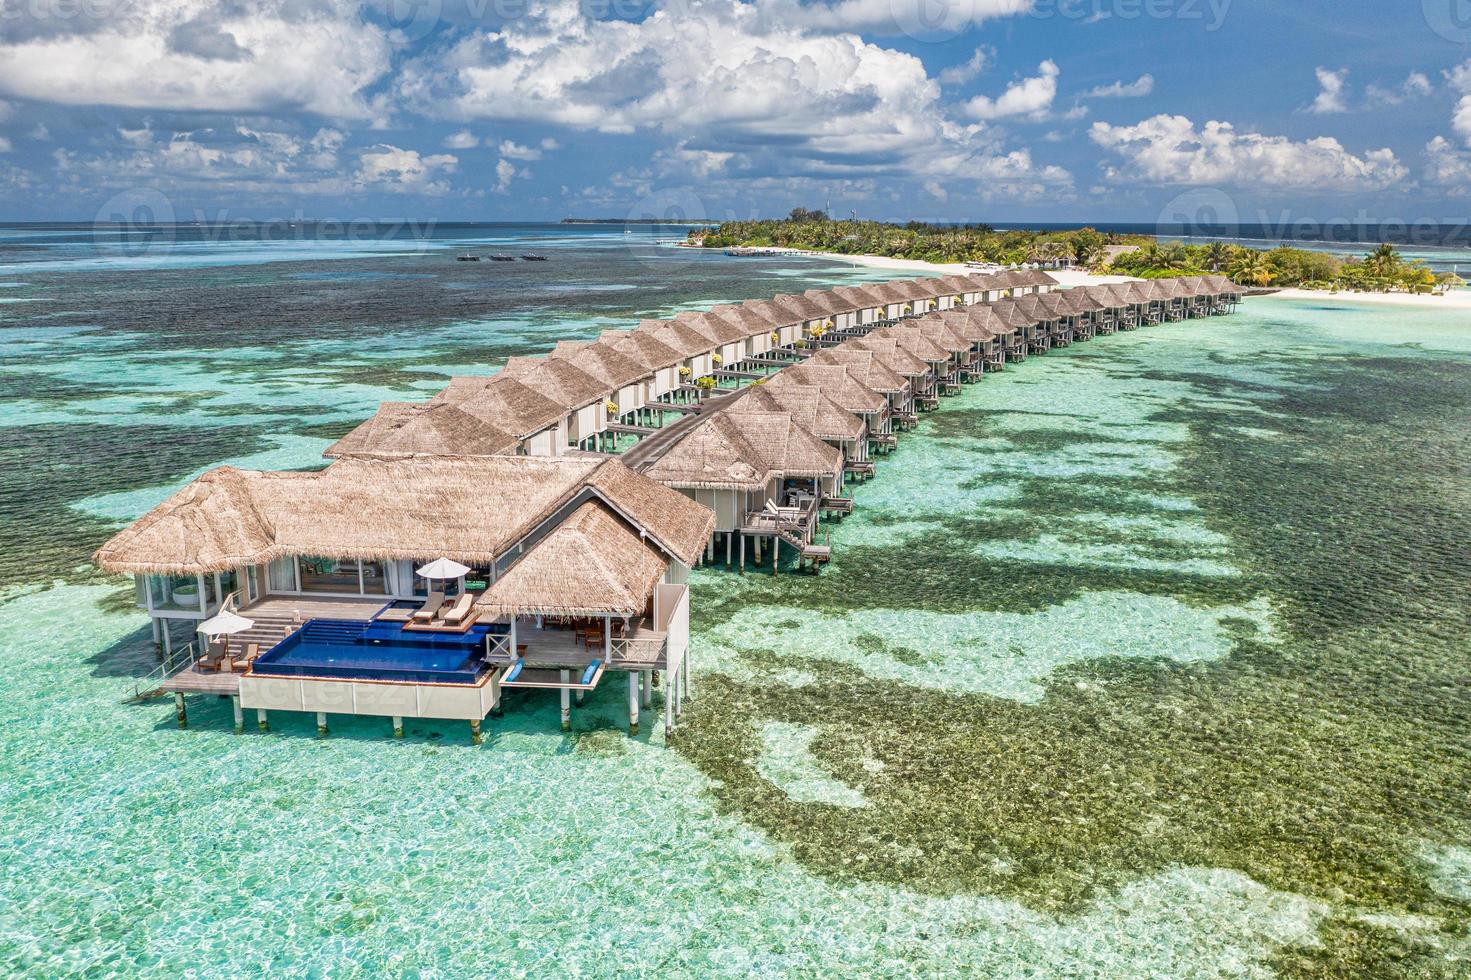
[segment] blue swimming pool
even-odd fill
[[[474,625],[464,634],[429,634],[403,631],[401,623],[314,619],[254,661],[252,672],[263,675],[300,676],[435,683],[475,683],[484,669],[481,659],[488,634],[507,632],[504,624]]]

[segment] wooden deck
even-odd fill
[[[173,693],[198,693],[228,695],[235,695],[239,693],[240,680],[243,675],[239,673],[216,671],[201,671],[195,666],[190,666],[169,678],[160,685],[160,690]]]
[[[253,619],[269,619],[278,618],[290,620],[299,612],[302,621],[315,618],[322,618],[369,621],[381,609],[393,601],[392,597],[320,597],[271,595],[238,610],[240,615]]]

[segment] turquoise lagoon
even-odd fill
[[[460,726],[417,723],[397,742],[379,720],[339,718],[321,741],[310,718],[278,717],[269,733],[233,734],[228,702],[195,698],[182,733],[167,702],[122,703],[154,655],[124,583],[87,570],[87,550],[192,475],[212,465],[316,466],[320,449],[380,399],[428,392],[450,370],[489,370],[503,357],[645,314],[863,276],[839,264],[699,263],[650,252],[632,256],[606,232],[553,237],[537,243],[586,285],[547,305],[550,285],[490,290],[467,310],[443,297],[482,290],[432,249],[262,265],[215,254],[191,273],[203,286],[295,304],[275,325],[268,306],[239,307],[240,326],[201,327],[173,256],[152,273],[154,317],[102,297],[81,251],[7,274],[54,308],[17,303],[2,313],[5,553],[0,565],[0,835],[8,861],[0,901],[0,969],[10,974],[558,975],[941,974],[1098,976],[1466,975],[1471,835],[1471,327],[1450,314],[1252,299],[1237,317],[1144,329],[1030,360],[946,400],[856,494],[857,513],[829,529],[838,559],[821,577],[705,569],[695,574],[694,701],[672,745],[656,723],[628,738],[619,690],[596,691],[561,734],[554,699],[519,695],[475,749]],[[346,273],[414,290],[380,325],[341,291]]]

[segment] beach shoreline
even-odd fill
[[[1445,310],[1471,310],[1471,289],[1458,289],[1442,295],[1399,293],[1361,293],[1317,291],[1294,288],[1282,288],[1271,294],[1246,297],[1251,300],[1270,299],[1322,301]],[[940,263],[880,256],[820,252],[789,248],[770,248],[779,254],[822,259],[885,270],[919,272],[939,275],[966,274],[978,271],[962,263]],[[1065,287],[1108,284],[1135,281],[1135,277],[1120,275],[1098,275],[1075,269],[1045,270]]]

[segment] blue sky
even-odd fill
[[[383,0],[357,4],[324,0],[7,0],[0,11],[0,218],[89,220],[147,212],[180,220],[293,217],[486,219],[651,216],[747,217],[778,214],[799,205],[880,218],[963,220],[1457,221],[1471,211],[1471,0],[1279,2],[1252,0]]]

